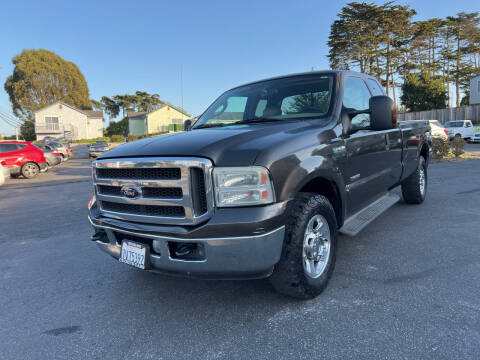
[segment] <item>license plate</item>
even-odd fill
[[[147,251],[146,253],[146,248],[144,245],[133,242],[127,241],[123,241],[122,244],[121,255],[119,261],[141,269],[145,269],[145,262]]]

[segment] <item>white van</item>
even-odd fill
[[[473,125],[471,120],[457,120],[453,121],[450,121],[445,124],[445,129],[446,127],[448,137],[451,139],[458,136],[464,139],[469,140],[474,137],[474,132]]]

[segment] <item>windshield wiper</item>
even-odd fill
[[[277,121],[281,121],[281,119],[272,118],[264,117],[254,117],[256,118],[247,119],[235,122],[235,123],[232,124],[238,124],[253,123],[272,122]]]
[[[225,124],[223,123],[207,123],[205,124],[201,124],[192,128],[192,130],[205,128],[220,127],[225,126]]]

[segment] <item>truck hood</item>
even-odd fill
[[[260,152],[282,141],[282,139],[298,135],[302,128],[311,128],[312,124],[305,121],[283,121],[278,123],[239,124],[215,128],[200,129],[184,132],[168,134],[140,140],[119,146],[101,155],[98,159],[130,157],[180,157],[185,156],[209,158],[218,166],[240,166],[253,165],[255,159]]]

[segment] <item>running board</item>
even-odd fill
[[[346,220],[344,224],[340,229],[340,233],[350,236],[355,236],[364,228],[375,219],[380,215],[387,210],[392,206],[399,201],[400,197],[396,194],[388,192],[384,195]]]

